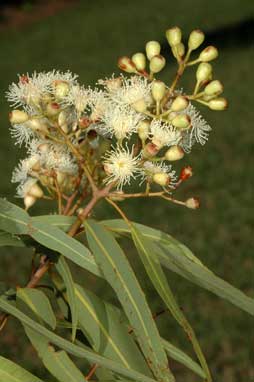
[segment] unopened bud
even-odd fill
[[[160,173],[155,173],[152,178],[154,182],[163,187],[167,186],[170,182],[170,176],[166,173],[162,172]]]
[[[60,105],[58,103],[54,102],[53,103],[49,103],[46,108],[47,115],[52,117],[58,115],[60,111]]]
[[[151,58],[160,54],[161,46],[159,42],[155,41],[148,41],[145,48],[146,50],[146,54],[149,60],[153,59]]]
[[[48,131],[48,127],[46,123],[45,123],[43,119],[33,118],[31,119],[30,119],[26,122],[26,126],[34,131],[40,131],[44,133],[47,133]]]
[[[176,46],[177,55],[181,57],[183,57],[185,53],[185,47],[183,43],[181,43]]]
[[[143,98],[131,104],[132,106],[135,110],[136,111],[140,113],[144,112],[145,110],[146,112],[147,106],[144,99]]]
[[[174,161],[182,159],[184,156],[184,152],[182,148],[180,146],[174,145],[175,146],[171,146],[166,152],[165,155],[165,159],[169,161]]]
[[[217,80],[213,80],[215,81],[211,81],[205,88],[204,91],[206,95],[211,96],[217,94],[219,94],[223,92],[223,86],[221,82]]]
[[[169,29],[166,31],[166,37],[170,46],[175,46],[181,43],[182,33],[180,28],[178,27],[174,27]]]
[[[172,121],[172,125],[176,127],[177,128],[182,129],[186,129],[190,126],[191,120],[191,118],[186,114],[178,114],[178,115],[174,117]]]
[[[37,150],[41,152],[41,153],[45,153],[48,152],[50,146],[48,145],[50,144],[44,143],[40,144],[38,147],[37,145]]]
[[[205,36],[203,32],[201,30],[197,29],[195,30],[193,30],[190,34],[188,42],[188,46],[190,50],[194,50],[198,48],[203,42],[205,38]]]
[[[26,195],[24,198],[24,204],[27,211],[31,206],[33,206],[34,205],[37,199],[34,197],[30,195]]]
[[[140,121],[137,127],[137,130],[139,138],[143,141],[145,141],[149,136],[149,129],[150,123],[147,121]]]
[[[39,185],[36,183],[34,184],[33,184],[29,190],[28,189],[27,195],[33,196],[34,198],[38,198],[37,199],[42,197],[43,196],[43,192]]]
[[[59,171],[57,171],[56,174],[56,179],[58,184],[61,185],[63,184],[66,178],[67,174]]]
[[[200,203],[198,199],[196,198],[195,198],[191,197],[193,198],[189,198],[185,201],[185,205],[187,208],[194,209],[198,209],[200,207]]]
[[[159,148],[153,143],[149,142],[144,148],[142,153],[143,155],[143,157],[148,158],[156,156],[159,151]]]
[[[65,81],[59,80],[55,80],[53,84],[54,88],[54,93],[57,100],[60,100],[67,96],[69,92],[70,88],[69,84]]]
[[[118,63],[118,67],[122,70],[128,73],[135,73],[136,71],[136,67],[132,60],[128,57],[127,56],[123,56],[119,58]]]
[[[19,110],[13,110],[13,111],[9,113],[9,119],[12,125],[13,124],[21,124],[27,122],[29,120],[29,116],[25,111]]]
[[[219,111],[224,110],[228,107],[228,103],[226,99],[222,97],[218,97],[218,98],[213,99],[209,101],[208,105],[211,110],[214,110]]]
[[[164,82],[159,80],[156,80],[152,82],[152,88],[151,86],[152,95],[155,101],[160,101],[162,100],[164,96],[166,91],[166,87]]]
[[[188,178],[192,177],[193,173],[192,168],[190,166],[186,166],[188,167],[185,167],[181,170],[179,178],[183,181],[187,180]]]
[[[135,64],[136,68],[138,71],[142,71],[145,70],[146,64],[146,58],[144,54],[142,53],[137,53],[133,55],[131,59],[134,64]]]
[[[196,74],[197,81],[200,82],[207,81],[210,77],[212,73],[212,66],[208,63],[203,62],[201,63],[200,63],[197,69]]]
[[[153,73],[157,73],[161,71],[164,67],[166,63],[166,62],[165,58],[161,55],[155,55],[157,56],[153,56],[150,62],[150,71]]]
[[[200,61],[205,62],[211,61],[217,58],[218,56],[218,51],[216,47],[212,46],[208,46],[200,53],[199,58]]]
[[[183,110],[186,109],[189,104],[189,100],[186,97],[182,96],[177,96],[172,103],[170,107],[170,111],[171,110],[174,112],[178,112]]]
[[[33,155],[27,159],[27,164],[29,169],[30,168],[35,171],[39,171],[41,167],[40,164],[40,162],[38,158],[38,155]]]

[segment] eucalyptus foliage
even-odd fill
[[[175,194],[180,186],[192,176],[191,166],[184,167],[178,176],[171,163],[181,160],[186,153],[190,153],[195,143],[205,144],[211,128],[192,103],[201,103],[213,110],[224,110],[228,103],[221,95],[223,88],[221,82],[213,78],[211,61],[218,57],[218,50],[213,45],[203,49],[197,58],[190,60],[191,53],[202,45],[205,35],[199,30],[191,31],[186,49],[183,43],[181,30],[176,26],[166,31],[166,38],[179,67],[170,86],[156,78],[167,61],[160,53],[161,47],[157,41],[148,41],[144,52],[135,53],[132,57],[120,57],[117,66],[127,74],[99,80],[96,89],[87,88],[79,84],[76,75],[55,71],[22,75],[17,83],[11,84],[6,96],[15,108],[10,114],[11,133],[18,144],[25,144],[28,154],[14,170],[12,181],[18,183],[17,196],[24,200],[25,209],[0,198],[0,245],[32,249],[35,265],[30,279],[25,286],[5,291],[0,297],[1,321],[0,330],[6,330],[5,323],[12,317],[20,321],[28,338],[48,372],[61,382],[92,380],[111,381],[174,382],[178,377],[173,373],[171,360],[181,363],[203,381],[211,382],[212,378],[204,354],[194,330],[178,304],[165,273],[167,269],[230,302],[254,316],[254,300],[214,274],[183,244],[168,234],[130,220],[122,209],[122,204],[132,198],[159,198],[192,209],[199,208],[199,201],[192,196],[183,201],[176,199]],[[140,276],[130,263],[128,255],[122,247],[121,237],[128,238],[134,245],[149,279],[165,308],[165,312],[176,320],[193,346],[193,358],[162,337],[158,329],[156,312],[151,311],[151,303],[140,285]],[[86,277],[80,286],[69,268],[69,261],[74,263],[96,279],[103,279],[115,294],[118,304],[114,306],[90,290]],[[5,357],[0,357],[0,381],[33,382],[41,380]],[[187,67],[198,64],[193,91],[188,93],[176,87]],[[95,220],[94,209],[103,199],[119,213],[119,219]],[[51,215],[35,216],[27,212],[37,202],[56,201]],[[78,357],[91,367],[87,370],[80,369],[75,362]],[[46,282],[40,282],[47,275]]]

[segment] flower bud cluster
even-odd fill
[[[75,192],[79,196],[85,186],[89,192],[91,177],[99,188],[106,184],[112,184],[118,193],[122,193],[125,186],[138,179],[141,185],[144,181],[150,189],[152,184],[169,192],[193,174],[189,166],[185,167],[177,178],[169,162],[179,161],[190,151],[196,142],[202,145],[206,142],[211,129],[193,104],[194,100],[206,104],[213,110],[221,110],[226,107],[224,98],[218,96],[224,91],[220,81],[212,79],[212,68],[210,61],[216,58],[218,54],[217,48],[210,46],[202,50],[196,62],[199,63],[196,74],[197,83],[193,95],[176,89],[176,85],[184,69],[188,66],[190,53],[204,42],[204,34],[198,30],[191,32],[188,42],[187,53],[182,41],[182,31],[177,27],[166,30],[166,38],[179,65],[177,77],[171,86],[154,77],[165,67],[166,61],[161,54],[161,44],[157,41],[149,41],[145,46],[145,52],[137,52],[130,57],[124,56],[118,60],[118,67],[130,76],[121,75],[99,80],[98,86],[93,89],[79,84],[76,75],[54,71],[20,76],[17,84],[13,82],[6,96],[14,108],[10,113],[11,133],[19,145],[25,143],[29,156],[20,163],[13,173],[13,182],[18,182],[18,196],[23,197],[26,208],[31,207],[40,198],[67,198]],[[196,204],[189,201],[186,205],[191,209]]]

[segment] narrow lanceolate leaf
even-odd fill
[[[120,362],[127,368],[136,370],[144,374],[151,376],[149,369],[140,351],[133,338],[128,333],[128,328],[122,321],[122,315],[120,311],[111,305],[106,303],[94,294],[87,290],[76,284],[75,290],[78,307],[79,326],[89,340],[95,351],[104,356],[110,359]]]
[[[69,269],[68,265],[63,257],[61,256],[56,264],[56,268],[63,280],[66,287],[66,291],[70,308],[71,312],[72,320],[72,339],[74,342],[77,328],[78,318],[77,304],[76,302],[75,289],[74,284],[71,273]]]
[[[199,365],[199,364],[192,360],[192,358],[187,355],[187,354],[167,341],[163,339],[163,345],[169,357],[182,364],[188,368],[201,377],[204,378],[206,377],[204,372],[200,366]]]
[[[137,339],[146,359],[146,360],[158,381],[173,381],[174,379],[168,368],[168,361],[156,326],[144,295],[125,255],[115,239],[103,226],[89,219],[85,224],[88,242],[97,262],[101,268],[106,279],[115,291],[130,322],[136,335]]]
[[[7,232],[15,234],[27,234],[29,230],[28,226],[30,217],[29,216],[24,210],[17,206],[11,203],[4,199],[0,198],[0,229]]]
[[[78,265],[98,276],[101,276],[101,272],[95,262],[93,257],[88,249],[82,244],[68,235],[55,225],[51,225],[45,221],[44,216],[41,222],[39,217],[31,218],[27,213],[27,212],[13,204],[5,200],[0,198],[0,230],[6,231],[13,234],[22,234],[31,236],[34,240],[48,248],[62,254]]]
[[[19,237],[12,234],[8,232],[2,231],[0,231],[0,244],[1,248],[3,246],[24,247],[25,247],[25,245],[24,243]]]
[[[76,345],[69,341],[62,338],[30,318],[26,315],[16,308],[2,297],[0,297],[0,309],[13,316],[17,318],[22,324],[40,334],[47,339],[50,343],[55,345],[69,353],[77,357],[87,359],[88,362],[95,363],[112,371],[132,380],[140,382],[155,382],[155,380],[140,373],[134,370],[127,369],[119,363],[115,361],[110,360],[104,357],[99,355],[88,348],[81,347]]]
[[[32,374],[15,363],[1,356],[0,357],[0,382],[42,382],[42,380]]]
[[[25,326],[25,331],[31,342],[33,346],[37,351],[38,355],[41,359],[44,365],[55,378],[60,382],[84,382],[85,379],[83,375],[70,358],[66,352],[62,350],[56,351],[52,345],[49,345],[49,341],[44,337],[33,330]]]
[[[137,228],[135,224],[131,224],[130,228],[133,240],[148,275],[158,293],[175,319],[182,327],[187,334],[192,344],[198,358],[207,377],[207,381],[211,381],[211,377],[208,366],[200,346],[193,330],[177,303],[172,292],[157,256],[157,248],[154,244],[153,241],[143,235]]]
[[[40,221],[32,218],[31,221],[31,229],[30,235],[33,239],[46,247],[58,252],[72,261],[83,268],[91,272],[96,275],[101,276],[101,272],[95,262],[93,257],[88,249],[82,244],[76,240],[69,236],[60,229]]]
[[[68,231],[73,223],[74,223],[76,219],[77,218],[73,216],[57,215],[42,215],[38,216],[32,217],[32,220],[35,221],[39,221],[50,225],[55,226],[59,228],[65,232],[69,232]]]
[[[154,241],[154,245],[159,248],[157,252],[160,263],[165,267],[203,288],[208,290],[220,297],[225,299],[245,311],[254,316],[254,299],[249,297],[242,292],[219,277],[217,276],[211,271],[185,246],[169,235],[162,232],[140,224],[135,223],[136,227],[142,232],[144,236]],[[109,229],[115,232],[125,234],[130,234],[130,229],[126,223],[121,219],[103,221],[103,224]]]
[[[37,289],[27,288],[18,288],[17,293],[17,298],[21,299],[31,310],[38,318],[43,320],[45,322],[53,329],[55,329],[56,325],[56,319],[50,303],[48,297],[41,291]]]

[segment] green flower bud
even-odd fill
[[[217,94],[219,94],[223,92],[223,86],[221,82],[217,80],[213,80],[215,81],[211,81],[205,88],[204,91],[206,95],[211,96]]]
[[[26,211],[27,210],[32,206],[34,205],[37,199],[34,197],[30,195],[26,195],[24,198],[24,203]]]
[[[192,198],[194,197],[190,198],[185,201],[185,205],[186,207],[191,209],[195,209],[199,208],[200,204],[199,200],[196,198]]]
[[[145,141],[149,136],[149,131],[150,125],[149,121],[145,121],[140,121],[137,127],[137,130],[139,138],[143,141]]]
[[[138,71],[142,71],[145,70],[146,64],[146,58],[144,54],[142,53],[137,53],[133,55],[131,59],[134,64],[135,64],[136,68]]]
[[[226,99],[222,97],[218,97],[218,98],[213,99],[209,101],[208,105],[211,110],[214,110],[219,111],[224,110],[228,107],[228,103]]]
[[[184,152],[182,148],[180,146],[174,145],[175,146],[171,146],[166,152],[165,155],[165,159],[169,161],[174,161],[182,159],[184,156]]]
[[[29,120],[29,116],[25,111],[19,110],[13,110],[13,111],[9,113],[9,119],[12,125],[13,124],[21,124],[27,122]]]
[[[122,70],[128,73],[135,73],[136,71],[136,67],[135,65],[130,58],[126,56],[123,56],[118,59],[118,67]]]
[[[197,69],[196,74],[197,81],[200,82],[207,81],[210,77],[212,73],[212,68],[211,64],[203,62],[201,63],[200,63]]]
[[[161,46],[159,42],[155,41],[148,41],[145,48],[146,50],[146,54],[149,60],[153,59],[151,58],[160,54]]]
[[[172,103],[170,107],[170,111],[171,110],[174,112],[178,112],[183,110],[186,109],[189,104],[189,100],[186,97],[182,96],[177,96]]]
[[[147,108],[147,106],[144,99],[141,99],[137,101],[133,103],[132,102],[132,106],[137,112],[141,113],[144,112]]]
[[[152,91],[152,95],[155,101],[161,101],[163,98],[165,94],[166,90],[166,86],[164,82],[159,80],[155,80],[154,82],[153,80],[151,91]]]
[[[185,114],[178,114],[177,116],[173,118],[172,123],[176,128],[182,129],[186,129],[190,126],[191,120],[189,116]]]
[[[181,43],[177,45],[176,48],[178,56],[183,57],[185,53],[185,47],[183,43]]]
[[[181,43],[182,33],[180,28],[178,27],[174,27],[169,29],[166,31],[166,37],[170,46],[172,47],[177,45]]]
[[[194,50],[198,48],[203,42],[205,38],[205,36],[203,32],[201,30],[197,29],[191,32],[189,37],[188,44],[189,50]]]
[[[207,62],[216,59],[218,56],[218,51],[216,47],[212,46],[208,46],[201,52],[199,56],[199,60],[203,62]]]
[[[29,190],[27,194],[35,198],[37,198],[37,199],[42,197],[43,196],[43,192],[39,185],[36,183],[34,184],[33,184],[31,188]]]
[[[153,56],[150,62],[150,71],[153,73],[157,73],[161,71],[164,67],[166,63],[166,62],[165,58],[161,55],[155,55],[157,56]]]
[[[152,181],[163,187],[167,186],[170,182],[170,177],[167,173],[161,172],[162,173],[157,173],[153,175],[152,179],[154,180]]]

